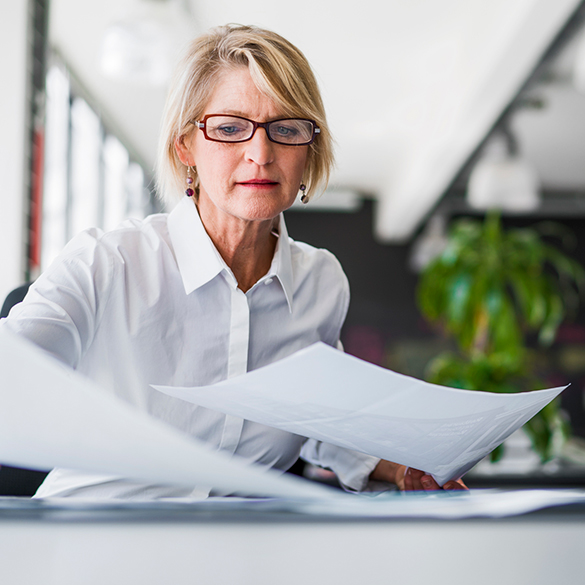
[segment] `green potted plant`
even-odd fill
[[[417,302],[422,314],[433,323],[439,323],[443,331],[454,340],[457,350],[436,356],[429,365],[427,379],[433,383],[474,390],[497,392],[513,392],[543,388],[535,372],[534,354],[527,345],[528,336],[535,336],[540,345],[548,346],[554,341],[558,327],[569,312],[577,307],[585,282],[585,272],[579,264],[545,241],[543,233],[536,228],[529,228],[504,230],[498,213],[490,212],[484,220],[462,219],[454,222],[450,230],[446,249],[422,271],[417,293]],[[564,442],[570,433],[569,423],[561,416],[557,400],[545,408],[524,427],[542,461],[546,462],[555,455],[555,447]],[[492,453],[491,460],[496,462],[502,455],[501,448]]]

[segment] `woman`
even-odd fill
[[[33,286],[24,303],[13,311],[4,325],[26,337],[126,401],[217,448],[278,469],[288,469],[302,450],[305,458],[334,470],[347,490],[367,490],[372,479],[397,484],[406,489],[439,488],[430,477],[394,464],[192,405],[156,392],[149,384],[192,386],[209,384],[269,364],[319,340],[336,347],[349,300],[348,282],[332,254],[289,239],[281,213],[292,205],[300,191],[305,202],[326,182],[332,163],[331,141],[317,84],[304,55],[276,33],[252,27],[219,27],[193,42],[174,79],[165,111],[158,168],[160,190],[169,201],[181,197],[172,213],[155,215],[143,221],[129,221],[109,234],[90,229],[72,240],[58,259]],[[200,490],[144,485],[124,480],[59,469],[50,472],[37,496],[144,498],[200,495]],[[446,487],[462,487],[455,481]]]

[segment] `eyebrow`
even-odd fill
[[[221,113],[227,114],[234,115],[247,118],[247,116],[242,112],[238,110],[226,109],[228,110],[223,110]]]

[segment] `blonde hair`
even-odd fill
[[[184,193],[187,169],[179,159],[174,146],[175,140],[195,130],[191,121],[200,119],[210,99],[220,74],[226,70],[246,66],[257,88],[275,102],[285,116],[313,119],[320,128],[320,133],[309,147],[303,181],[307,187],[305,192],[310,199],[316,191],[326,187],[333,164],[333,151],[332,142],[319,89],[311,67],[301,51],[281,36],[271,31],[252,26],[228,25],[213,29],[193,41],[179,65],[172,80],[163,115],[157,166],[158,193],[168,204],[176,201]]]

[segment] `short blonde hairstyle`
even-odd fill
[[[213,29],[193,41],[179,65],[172,80],[163,116],[157,164],[157,182],[159,195],[169,204],[176,202],[184,193],[187,169],[178,157],[174,144],[176,139],[190,134],[195,128],[190,122],[201,118],[215,88],[216,83],[220,75],[231,68],[247,67],[254,82],[259,90],[273,100],[282,111],[284,116],[313,119],[320,128],[320,133],[309,147],[303,181],[307,187],[306,193],[309,198],[326,187],[333,164],[333,146],[318,85],[309,63],[299,49],[275,32],[252,26],[228,25]]]

